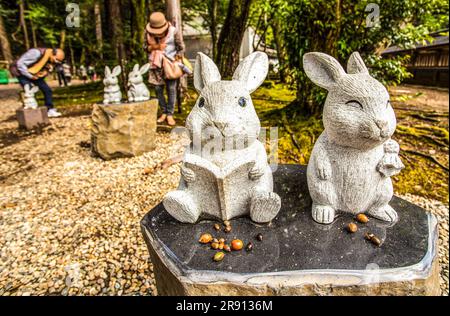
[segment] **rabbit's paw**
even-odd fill
[[[277,215],[279,210],[281,206],[281,200],[277,193],[265,191],[256,191],[253,195],[251,199],[250,212],[250,216],[253,221],[259,223],[265,223],[269,222]]]
[[[317,174],[320,180],[327,180],[331,178],[332,173],[332,169],[330,163],[327,161],[321,161],[317,166]]]
[[[329,224],[333,222],[335,217],[335,210],[331,207],[330,206],[318,205],[313,203],[312,208],[312,216],[314,220],[315,221],[322,224]]]
[[[257,180],[263,176],[266,168],[255,165],[249,172],[249,179],[253,181]]]
[[[388,222],[393,222],[397,221],[398,217],[397,213],[391,206],[386,204],[386,205],[371,210],[367,212],[367,214],[375,218]]]
[[[187,167],[183,166],[181,168],[181,174],[184,180],[188,183],[194,182],[196,178],[193,170]]]
[[[198,219],[200,214],[199,213],[198,208],[195,202],[189,194],[185,192],[180,190],[175,190],[177,191],[172,191],[167,194],[166,195],[163,201],[163,205],[169,214],[179,221],[185,223],[195,223]]]
[[[398,154],[400,150],[399,144],[394,140],[392,139],[390,139],[386,141],[383,146],[384,148],[385,153],[389,153]]]

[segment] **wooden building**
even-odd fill
[[[387,48],[382,54],[385,57],[400,55],[409,55],[411,56],[409,64],[407,66],[408,71],[412,73],[413,77],[409,78],[404,81],[406,83],[431,86],[445,87],[449,88],[449,39],[448,35],[440,35],[444,33],[448,34],[448,30],[446,30],[431,34],[434,38],[433,42],[419,43],[412,49],[405,49],[395,46]]]

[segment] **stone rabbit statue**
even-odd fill
[[[259,223],[270,222],[277,214],[281,205],[280,197],[273,190],[273,180],[264,145],[258,139],[260,128],[260,122],[249,95],[262,84],[268,72],[268,56],[261,52],[256,52],[245,58],[239,65],[230,81],[222,81],[217,67],[209,57],[201,53],[197,56],[194,72],[194,85],[199,94],[197,101],[186,121],[186,127],[190,135],[191,143],[185,153],[181,170],[182,177],[178,189],[167,194],[162,202],[166,210],[177,220],[187,223],[195,223],[200,217],[226,220],[249,214],[252,220]],[[220,150],[210,151],[212,143],[219,146]],[[234,147],[228,144],[240,144]],[[225,144],[224,149],[220,146]]]
[[[314,146],[307,169],[308,186],[312,199],[312,216],[316,222],[326,224],[333,222],[336,212],[340,211],[354,214],[363,213],[384,221],[393,222],[397,220],[397,213],[389,204],[393,194],[393,187],[390,177],[399,173],[404,166],[399,157],[399,145],[391,138],[396,128],[396,118],[390,102],[388,92],[382,84],[371,76],[358,52],[354,52],[349,58],[346,73],[337,60],[323,53],[313,52],[304,55],[303,59],[304,69],[308,77],[317,85],[328,90],[328,94],[323,111],[323,123],[325,128]]]
[[[36,86],[31,85],[27,83],[24,87],[24,95],[23,104],[25,109],[36,109],[38,108],[38,104],[36,98],[35,100],[35,95],[39,90],[40,89]]]
[[[128,82],[128,88],[129,86],[128,95],[128,102],[136,102],[148,100],[150,97],[150,93],[147,87],[144,82],[143,75],[150,70],[150,64],[148,63],[139,68],[139,64],[135,64],[133,70],[129,73]]]
[[[118,80],[117,76],[121,73],[121,67],[119,66],[114,67],[112,73],[110,69],[107,65],[105,68],[105,77],[103,81],[104,85],[104,97],[103,104],[121,103],[122,95],[119,84],[118,85]]]

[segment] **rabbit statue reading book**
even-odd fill
[[[399,145],[391,138],[396,128],[396,118],[390,102],[388,92],[384,86],[370,75],[359,53],[355,52],[349,58],[346,73],[337,60],[323,53],[313,52],[304,55],[303,59],[304,69],[308,77],[317,85],[328,90],[328,94],[323,111],[324,130],[314,146],[307,169],[308,186],[312,200],[312,216],[316,222],[327,224],[333,222],[337,211],[356,214],[363,213],[384,221],[393,222],[397,221],[397,213],[389,204],[393,194],[393,187],[390,177],[399,173],[404,166],[399,157]]]
[[[278,213],[281,203],[280,197],[273,190],[273,180],[264,145],[258,139],[260,128],[260,122],[249,95],[263,83],[268,71],[268,56],[261,52],[255,52],[244,59],[239,65],[230,81],[222,80],[217,67],[209,57],[200,52],[197,57],[194,71],[194,85],[199,94],[197,101],[186,121],[186,127],[189,132],[191,142],[185,154],[181,171],[182,176],[178,189],[167,194],[163,201],[164,208],[177,220],[187,223],[194,223],[201,217],[225,220],[249,214],[252,220],[259,223],[270,222]]]

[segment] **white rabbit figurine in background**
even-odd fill
[[[26,84],[24,87],[24,104],[23,104],[25,109],[36,109],[38,108],[38,104],[36,99],[35,98],[35,92],[36,94],[39,90],[40,89],[36,86],[30,85],[31,84]]]
[[[119,66],[114,67],[112,73],[110,69],[107,65],[105,68],[105,77],[103,81],[104,85],[104,97],[103,104],[120,103],[122,98],[122,94],[119,86],[117,77],[121,72],[121,67]]]
[[[314,146],[307,169],[308,186],[312,200],[312,216],[316,222],[327,224],[333,222],[337,211],[355,214],[363,213],[384,221],[393,222],[397,220],[397,213],[389,204],[393,194],[393,187],[390,177],[399,173],[404,166],[399,157],[399,145],[391,138],[396,128],[396,118],[390,102],[388,92],[384,86],[370,75],[359,53],[355,52],[349,58],[346,73],[337,60],[323,53],[313,52],[304,55],[303,59],[304,69],[308,77],[317,85],[328,90],[328,94],[323,111],[324,130]]]
[[[194,73],[194,85],[199,94],[197,101],[186,121],[186,127],[190,135],[191,145],[186,151],[181,169],[182,175],[178,189],[167,194],[163,201],[164,208],[177,220],[187,223],[195,223],[201,216],[224,220],[228,220],[238,216],[249,215],[254,222],[263,223],[269,222],[278,214],[281,204],[280,198],[273,190],[273,180],[264,145],[258,139],[260,131],[260,122],[253,105],[250,94],[262,84],[268,72],[268,56],[261,52],[255,52],[244,59],[237,68],[231,81],[222,81],[218,69],[212,60],[202,53],[198,53]],[[211,145],[211,144],[241,144],[225,147],[211,152]],[[202,151],[199,156],[199,147]]]
[[[139,64],[135,64],[133,70],[129,73],[128,84],[129,89],[128,92],[128,102],[137,102],[142,101],[149,100],[150,94],[148,89],[144,82],[143,75],[148,71],[150,67],[150,63],[148,63],[139,68]]]

